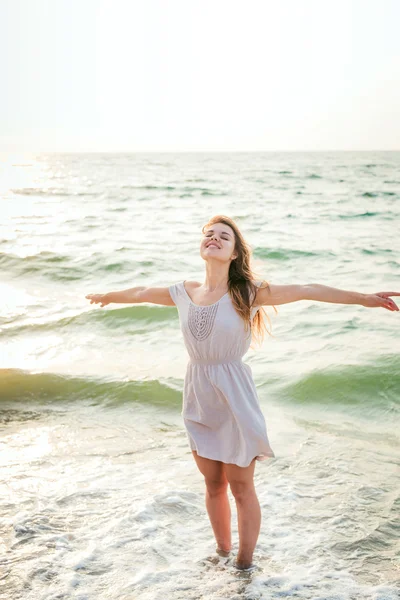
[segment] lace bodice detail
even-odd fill
[[[193,303],[185,288],[184,280],[170,286],[169,287],[171,297],[177,307],[183,339],[190,358],[198,360],[202,359],[211,361],[228,359],[232,360],[240,359],[248,351],[251,341],[251,330],[245,327],[242,317],[238,314],[228,292],[216,302],[210,305],[201,305]],[[252,319],[259,307],[251,307],[251,319]]]
[[[217,303],[207,306],[201,306],[190,303],[188,311],[188,326],[191,333],[199,342],[207,338],[211,333],[219,304]]]

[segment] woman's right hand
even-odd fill
[[[100,307],[106,306],[107,305],[111,303],[111,302],[108,297],[107,294],[89,294],[85,296],[85,297],[90,300],[90,304],[95,303],[100,303]]]

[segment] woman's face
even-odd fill
[[[218,260],[224,262],[233,260],[237,255],[235,251],[234,252],[235,242],[234,233],[231,227],[222,223],[216,223],[206,228],[205,232],[201,240],[200,251],[201,257],[205,260]]]

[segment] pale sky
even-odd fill
[[[0,151],[118,151],[221,151],[400,150],[400,0],[0,0]]]

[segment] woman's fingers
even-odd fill
[[[363,305],[367,307],[382,307],[392,311],[399,311],[399,309],[395,302],[389,298],[386,297],[385,293],[379,293],[373,294],[366,295],[364,300]]]
[[[400,292],[380,292],[374,295],[385,300],[384,304],[382,305],[384,306],[390,310],[399,311],[399,309],[395,302],[388,296],[400,296]]]
[[[392,311],[398,311],[399,309],[395,302],[390,299],[386,299],[386,296],[382,297],[380,294],[376,294],[377,298],[381,298],[382,306]]]
[[[390,310],[394,311],[397,310],[398,312],[399,308],[397,306],[392,300],[388,299],[389,300],[384,300],[384,306]]]
[[[387,298],[387,297],[392,296],[400,296],[400,292],[380,292],[375,294],[376,295]]]
[[[90,300],[90,304],[97,303],[101,303],[100,305],[102,308],[105,304],[103,299],[104,295],[102,294],[89,294],[84,297]]]

